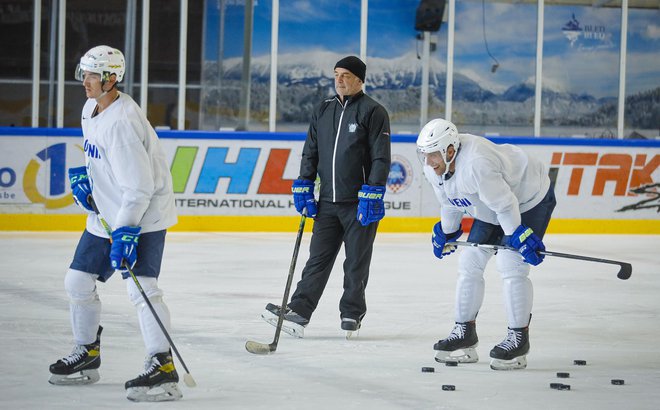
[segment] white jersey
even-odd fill
[[[521,223],[521,213],[530,210],[544,198],[550,186],[550,181],[546,167],[542,162],[529,156],[519,147],[509,144],[496,144],[482,137],[468,134],[459,134],[460,147],[455,159],[455,174],[445,181],[443,176],[436,175],[434,170],[428,164],[423,167],[426,178],[430,182],[441,205],[441,216],[443,231],[448,234],[456,231],[464,214],[470,215],[482,221],[501,226],[506,235],[511,235]]]
[[[120,93],[118,99],[96,116],[92,117],[96,104],[96,99],[88,99],[82,111],[82,127],[87,171],[91,181],[93,197],[101,214],[114,230],[123,226],[141,226],[141,234],[166,229],[175,224],[177,220],[171,176],[164,151],[153,128],[140,108],[130,96]],[[87,221],[87,230],[96,236],[107,237],[105,230],[94,214],[89,214]]]

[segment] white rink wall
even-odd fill
[[[290,219],[296,215],[290,193],[291,181],[297,177],[305,134],[237,132],[226,133],[164,131],[159,134],[171,164],[176,203],[181,222],[173,229],[187,231],[212,230],[216,231],[293,230],[297,224]],[[546,163],[555,187],[558,202],[549,231],[559,233],[660,233],[660,141],[524,138],[491,138],[498,143],[514,143]],[[72,199],[66,177],[66,168],[84,165],[84,146],[79,129],[22,129],[0,128],[0,156],[2,163],[0,174],[0,230],[78,230],[82,216]],[[415,150],[415,137],[398,135],[392,138],[392,166],[386,194],[386,217],[379,229],[390,232],[426,232],[430,221],[438,219],[439,206],[430,186],[425,180]]]

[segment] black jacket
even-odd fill
[[[390,168],[390,126],[388,113],[381,105],[361,91],[350,97],[346,98],[343,107],[338,96],[325,100],[316,108],[311,121],[303,151],[299,178],[314,181],[318,173],[320,179],[320,200],[334,202],[358,202],[357,194],[363,184],[385,187]]]

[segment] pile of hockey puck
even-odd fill
[[[569,384],[559,383],[550,383],[550,388],[558,390],[571,390],[571,386]],[[556,375],[557,378],[565,379],[570,377],[570,373],[566,372],[557,372]],[[611,385],[624,385],[625,381],[622,379],[611,379]],[[584,366],[587,364],[585,360],[574,360],[574,365],[579,366]]]
[[[571,388],[572,387],[568,384],[560,383],[550,383],[550,388],[558,390],[570,390]],[[570,373],[566,372],[557,372],[556,374],[557,378],[568,378],[570,377]]]

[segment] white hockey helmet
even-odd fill
[[[456,153],[461,145],[456,126],[452,123],[443,119],[433,119],[426,124],[421,130],[417,139],[417,147],[418,151],[424,159],[428,154],[439,152],[446,166],[445,174],[449,171],[449,166],[456,156],[455,154],[450,161],[447,160],[447,151],[449,146],[453,146]]]
[[[117,78],[117,82],[121,82],[125,72],[125,60],[121,51],[112,47],[101,45],[93,48],[88,51],[81,58],[79,63],[76,68],[75,75],[76,80],[83,81],[85,71],[100,74],[103,82],[108,81],[111,74],[115,74]]]

